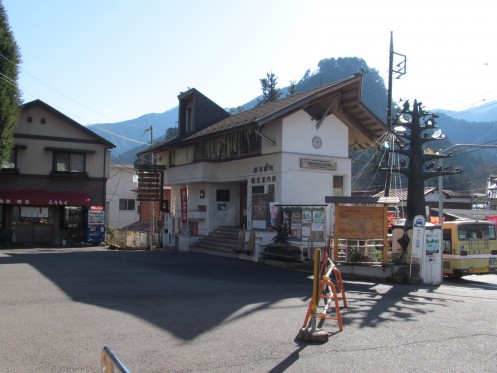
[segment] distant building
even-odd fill
[[[124,165],[113,163],[110,166],[110,176],[107,182],[106,199],[107,207],[106,224],[116,228],[122,228],[140,220],[140,207],[136,193],[138,182],[137,176],[133,165]]]

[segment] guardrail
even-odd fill
[[[102,350],[101,355],[101,371],[104,373],[132,373],[128,369],[122,362],[119,358],[109,347],[105,346]]]

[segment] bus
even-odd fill
[[[496,225],[492,222],[488,221],[470,220],[462,221],[452,221],[443,223],[443,275],[451,277],[459,277],[472,274],[482,274],[497,273],[497,248]]]

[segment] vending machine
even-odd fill
[[[105,241],[105,212],[103,206],[91,206],[88,212],[87,233],[86,242],[94,244],[99,244]]]

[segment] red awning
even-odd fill
[[[56,191],[30,190],[0,190],[0,204],[13,205],[23,205],[27,206],[31,205],[42,206],[90,206],[90,198],[86,193],[80,192]]]

